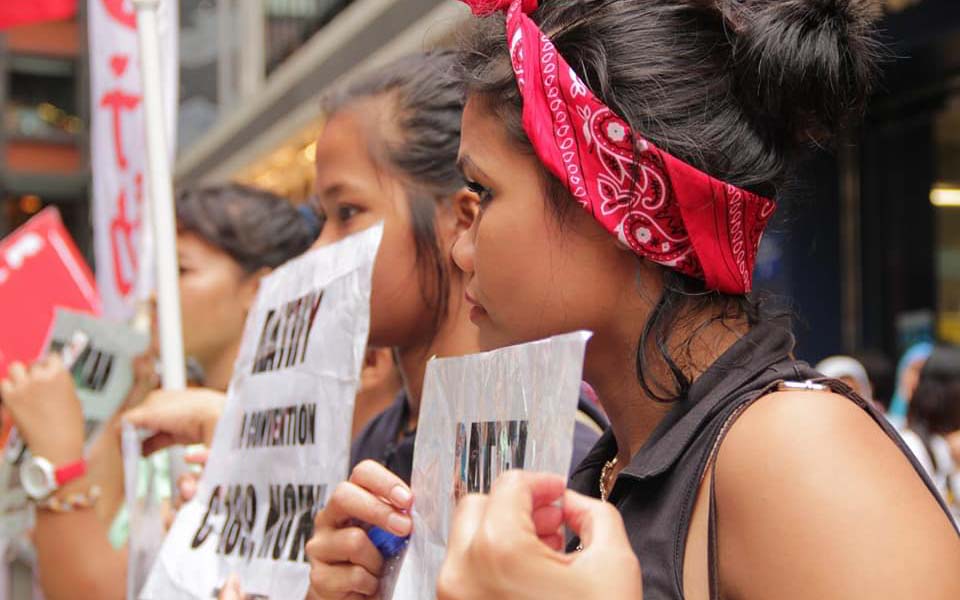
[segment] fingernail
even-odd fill
[[[401,507],[408,507],[412,500],[412,494],[406,486],[398,485],[391,490],[391,499],[394,504]]]
[[[412,527],[412,521],[408,516],[394,513],[388,517],[387,522],[388,528],[396,534],[403,536],[409,534]]]

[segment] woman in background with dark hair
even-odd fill
[[[319,233],[318,223],[285,200],[269,192],[237,184],[183,190],[176,197],[177,238],[184,349],[186,355],[195,359],[202,369],[206,388],[227,391],[247,314],[255,299],[262,277],[291,258],[298,256],[309,248]]]
[[[939,346],[934,348],[922,369],[907,412],[906,428],[902,433],[902,437],[926,469],[956,514],[960,507],[960,475],[956,470],[960,460],[958,443],[960,436],[960,348]]]
[[[960,598],[960,538],[934,487],[881,413],[838,382],[816,384],[817,372],[794,358],[790,328],[766,317],[751,294],[753,265],[765,225],[809,144],[823,145],[861,110],[871,89],[876,51],[873,23],[881,8],[874,0],[470,0],[477,15],[508,11],[482,23],[465,50],[469,89],[459,159],[470,187],[481,197],[481,214],[452,250],[464,274],[483,348],[498,347],[579,329],[592,330],[583,371],[610,415],[611,426],[571,478],[571,488],[596,500],[570,494],[561,512],[553,504],[564,491],[519,485],[515,474],[490,498],[484,511],[471,499],[456,524],[439,590],[441,599],[530,598],[639,598],[637,575],[642,572],[643,597],[660,599]],[[632,549],[640,568],[588,570],[610,546]],[[616,508],[627,535],[596,535],[585,515],[610,517]],[[559,553],[557,525],[565,520],[583,536]]]
[[[169,404],[190,401],[183,406],[216,408],[222,401],[236,356],[246,315],[254,300],[260,279],[271,270],[308,249],[317,234],[316,225],[294,206],[273,194],[241,185],[231,184],[183,191],[177,197],[179,280],[186,353],[197,359],[205,374],[206,390],[192,389],[177,393],[154,392],[148,403]],[[34,535],[40,580],[45,597],[49,600],[84,598],[123,599],[126,590],[125,521],[122,510],[108,540],[108,531],[122,500],[123,479],[118,417],[111,420],[92,449],[88,474],[74,479],[52,494],[61,501],[77,493],[82,500],[70,512],[38,507]],[[9,378],[2,382],[2,396],[20,432],[34,456],[44,457],[56,467],[82,459],[84,446],[82,413],[70,375],[55,356],[30,367],[11,365]],[[158,482],[156,490],[170,490],[169,482]],[[105,491],[101,497],[93,491],[95,486]],[[111,510],[94,512],[104,504]]]

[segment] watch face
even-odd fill
[[[56,489],[56,485],[52,465],[44,459],[39,457],[35,457],[23,463],[20,473],[21,483],[24,489],[31,498],[40,500],[47,497]]]

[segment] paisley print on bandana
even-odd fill
[[[507,10],[507,36],[513,68],[523,101],[523,126],[541,162],[559,179],[582,206],[622,244],[643,258],[704,281],[709,289],[731,294],[744,294],[751,291],[754,265],[764,228],[777,207],[773,201],[718,180],[662,150],[632,130],[626,122],[602,103],[566,62],[549,39],[527,15],[537,8],[537,0],[463,0],[480,17],[502,10]]]

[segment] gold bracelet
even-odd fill
[[[63,500],[54,495],[36,503],[36,507],[40,509],[58,513],[66,513],[78,510],[89,509],[93,508],[100,497],[102,492],[101,488],[97,485],[93,485],[85,494],[81,492],[68,494]]]

